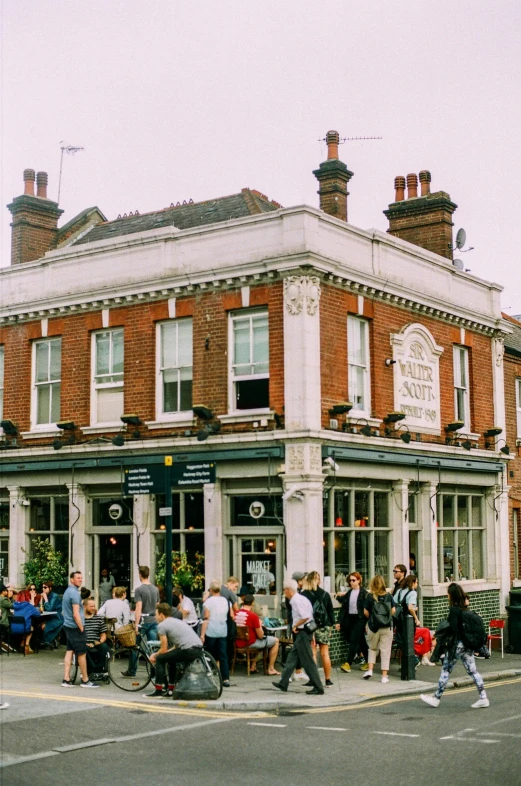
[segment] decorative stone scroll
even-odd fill
[[[314,316],[317,312],[321,293],[320,286],[320,279],[315,276],[291,276],[284,279],[284,296],[287,309],[289,314],[293,315],[297,315],[301,313],[305,304],[307,315]]]
[[[396,411],[404,412],[406,416],[398,425],[407,425],[411,432],[441,433],[440,400],[439,361],[443,348],[437,345],[431,333],[421,324],[413,323],[405,327],[400,333],[391,335],[391,344],[393,348],[394,372],[394,406]]]

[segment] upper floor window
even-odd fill
[[[0,345],[0,419],[3,419],[3,408],[4,386],[4,347]]]
[[[34,426],[40,426],[53,424],[60,420],[61,376],[61,338],[55,338],[36,341],[33,345],[34,361],[34,377],[32,411],[32,421]]]
[[[515,383],[516,385],[516,405],[517,427],[517,437],[521,439],[521,378],[517,378]]]
[[[230,377],[230,398],[231,410],[246,410],[265,409],[269,408],[269,339],[268,316],[267,310],[266,311],[242,312],[232,315],[230,321],[231,372]]]
[[[93,334],[93,384],[91,411],[91,422],[97,424],[120,424],[120,418],[124,411],[124,333],[122,328],[98,332]]]
[[[370,372],[369,349],[369,333],[367,320],[352,316],[348,316],[348,399],[353,405],[353,410],[370,414]]]
[[[157,389],[157,417],[188,411],[192,409],[193,352],[192,345],[193,329],[192,318],[169,321],[158,325],[158,373],[159,377]]]
[[[454,388],[455,416],[456,420],[464,423],[464,428],[468,430],[470,426],[469,380],[468,365],[468,350],[460,346],[455,346],[453,351],[454,363]]]

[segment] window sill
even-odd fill
[[[217,416],[219,421],[223,424],[228,424],[257,421],[263,419],[273,420],[275,413],[268,408],[256,410],[246,410]]]
[[[351,411],[346,415],[345,420],[346,424],[353,425],[359,424],[360,425],[365,425],[365,423],[360,423],[360,421],[366,421],[370,427],[379,428],[382,423],[382,419],[370,417],[362,412],[358,413]]]
[[[35,429],[28,432],[20,432],[21,437],[25,439],[29,439],[48,438],[55,437],[60,434],[63,434],[63,430],[61,430],[56,427],[52,427],[52,425],[48,425],[43,429]]]
[[[465,429],[461,429],[450,433],[454,435],[455,438],[462,438],[466,439],[470,441],[478,441],[482,435],[480,434],[473,433]]]
[[[460,579],[456,582],[461,585],[467,592],[474,592],[490,590],[499,590],[500,586],[499,581],[495,580],[479,579],[474,579],[470,580],[464,579]],[[442,597],[447,595],[447,588],[450,582],[446,582],[433,585],[422,585],[422,591],[423,597]]]
[[[92,426],[88,426],[80,427],[80,430],[85,434],[110,433],[115,433],[121,431],[125,429],[125,424],[122,423],[118,424],[111,423],[113,424],[101,424]]]
[[[145,424],[149,430],[162,429],[174,427],[192,427],[196,419],[191,415],[184,413],[180,416],[168,418],[164,417],[163,419],[155,421],[146,421]]]

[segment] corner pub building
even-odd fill
[[[332,592],[345,584],[348,571],[359,570],[366,579],[379,572],[391,583],[393,565],[416,555],[424,623],[433,627],[445,609],[447,581],[458,580],[471,595],[474,608],[489,618],[503,611],[509,587],[507,456],[500,452],[496,430],[505,428],[503,341],[510,328],[500,314],[500,287],[457,269],[452,260],[452,215],[456,207],[446,192],[430,192],[430,172],[410,175],[395,179],[395,200],[386,210],[389,232],[360,229],[347,223],[348,183],[353,174],[338,158],[338,132],[327,132],[328,157],[314,173],[319,182],[320,209],[304,205],[285,208],[252,189],[201,203],[185,202],[145,215],[130,213],[108,222],[98,208],[89,208],[59,228],[60,207],[47,196],[47,174],[24,170],[25,193],[12,200],[12,260],[0,273],[0,339],[3,397],[0,494],[2,576],[19,587],[23,582],[22,564],[36,537],[47,537],[84,574],[86,586],[97,588],[100,567],[109,566],[119,584],[135,587],[138,563],[155,566],[165,547],[165,482],[171,483],[175,550],[204,554],[206,582],[233,573],[262,593],[270,609],[280,604],[283,576],[295,570],[318,569]]]

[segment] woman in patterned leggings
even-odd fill
[[[479,700],[472,705],[473,708],[484,708],[489,706],[489,702],[481,675],[477,672],[473,651],[463,642],[463,621],[462,614],[465,607],[465,594],[460,586],[455,583],[451,583],[448,588],[448,598],[450,607],[448,619],[453,635],[448,645],[442,663],[442,669],[436,692],[433,696],[423,694],[419,697],[426,703],[433,707],[438,707],[441,698],[448,682],[451,673],[458,659],[460,659],[467,673],[473,679],[479,694]]]

